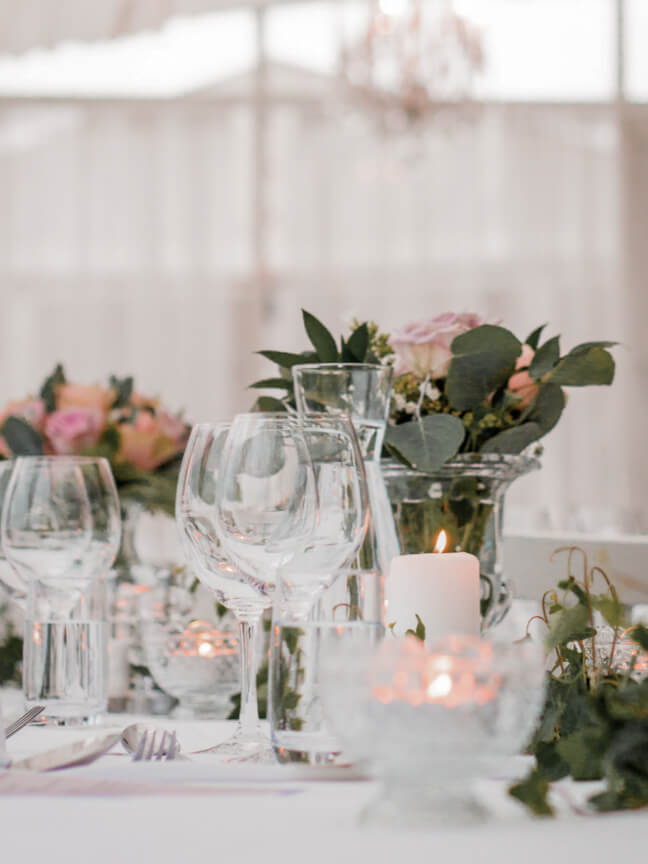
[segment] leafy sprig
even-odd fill
[[[294,393],[292,375],[292,366],[310,363],[380,363],[378,351],[384,349],[386,338],[378,332],[378,328],[368,322],[355,323],[351,332],[347,339],[340,335],[339,347],[335,338],[322,322],[306,310],[302,310],[303,323],[312,348],[299,353],[293,353],[269,350],[263,350],[258,353],[279,367],[279,375],[272,377],[264,378],[249,385],[251,389],[270,389],[282,391],[281,398],[262,396],[257,399],[254,409],[264,411],[286,411],[286,403],[294,402]]]
[[[553,811],[548,796],[551,782],[570,776],[575,780],[604,780],[605,789],[589,799],[590,806],[601,811],[631,809],[648,806],[648,678],[637,682],[633,676],[635,659],[648,648],[648,628],[638,625],[624,631],[623,609],[613,585],[599,566],[589,568],[586,553],[578,547],[563,547],[553,554],[568,553],[568,576],[542,598],[542,613],[530,620],[539,620],[547,629],[547,646],[556,655],[553,667],[547,674],[547,694],[543,714],[528,749],[536,758],[536,765],[525,779],[511,787],[510,794],[539,815],[551,815]],[[597,612],[614,631],[609,655],[605,658],[597,653]],[[620,639],[633,641],[637,648],[627,669],[615,662]],[[571,570],[578,555],[582,557],[582,575],[578,579]],[[594,580],[602,582],[603,592],[594,593]]]
[[[501,326],[485,324],[473,328],[455,338],[450,346],[453,355],[446,377],[422,381],[414,374],[401,375],[394,382],[394,408],[385,441],[385,452],[402,463],[425,473],[434,473],[447,461],[462,453],[518,454],[550,432],[559,421],[566,404],[565,386],[611,385],[616,365],[608,349],[617,343],[606,341],[582,343],[561,356],[559,335],[540,342],[546,325],[537,328],[522,342],[509,330]],[[265,350],[258,353],[278,366],[278,374],[250,384],[253,389],[281,391],[279,397],[260,396],[255,405],[256,410],[281,411],[294,404],[292,366],[305,363],[350,362],[391,363],[394,355],[387,336],[374,323],[354,321],[349,338],[340,337],[339,345],[325,325],[309,312],[302,310],[304,326],[312,348],[299,353]],[[510,378],[516,372],[527,372],[536,392],[529,404],[507,389]],[[525,343],[536,352],[527,368],[515,369]]]

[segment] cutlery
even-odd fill
[[[162,760],[171,761],[176,759],[177,755],[177,740],[175,731],[171,732],[163,730],[159,745],[156,750],[156,741],[157,733],[154,729],[150,735],[145,731],[141,738],[137,749],[132,758],[132,762],[145,761]]]
[[[174,754],[173,759],[184,759],[188,758],[180,754],[181,747],[177,739],[176,733],[168,730],[149,728],[139,723],[128,725],[123,731],[121,737],[121,743],[125,751],[135,757],[139,751],[143,741],[148,741],[149,749],[151,742],[150,735],[162,734],[162,742],[169,746],[171,738],[173,738],[174,746]],[[138,759],[133,759],[133,761],[149,761],[142,756]]]
[[[10,762],[8,767],[12,770],[21,770],[42,772],[89,764],[108,752],[120,739],[120,733],[114,733],[109,735],[81,740],[28,758]]]
[[[27,712],[7,726],[4,731],[5,738],[8,738],[15,734],[41,714],[45,707],[37,705],[28,710]]]

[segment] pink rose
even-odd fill
[[[479,316],[469,313],[457,314],[449,312],[437,316],[427,321],[410,323],[390,338],[390,343],[396,355],[394,371],[396,376],[411,373],[423,378],[437,379],[446,376],[452,357],[451,344],[456,337],[484,322]]]
[[[533,359],[535,352],[529,345],[525,344],[522,347],[522,351],[516,362],[516,370],[525,370],[523,371],[518,371],[511,376],[507,385],[509,392],[519,399],[519,407],[524,408],[528,406],[535,398],[538,392],[539,386],[537,382],[532,379],[527,370]]]
[[[55,454],[62,455],[77,454],[87,448],[96,445],[104,427],[104,419],[100,410],[88,410],[81,408],[69,408],[53,412],[47,417],[45,423],[45,431]]]

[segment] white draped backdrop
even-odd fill
[[[254,94],[244,86],[217,88],[193,98],[149,101],[0,100],[0,399],[32,393],[55,362],[63,361],[70,377],[86,381],[133,372],[141,390],[157,392],[193,420],[222,418],[251,404],[247,383],[270,368],[252,352],[264,348],[304,348],[299,309],[305,306],[340,332],[345,312],[378,320],[386,329],[449,309],[477,311],[506,323],[522,337],[542,321],[563,335],[564,348],[588,339],[620,339],[615,387],[572,391],[564,420],[547,441],[544,471],[519,483],[513,498],[520,506],[516,526],[648,530],[648,474],[643,443],[647,419],[648,352],[643,331],[648,310],[646,249],[648,108],[616,104],[580,106],[487,104],[470,120],[448,130],[431,128],[414,148],[405,149],[399,139],[381,136],[372,125],[336,112],[297,75],[290,98],[271,98],[266,120],[268,147],[264,165],[255,154]]]

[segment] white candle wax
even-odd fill
[[[403,635],[407,629],[416,629],[416,615],[418,614],[426,628],[426,643],[431,644],[449,635],[460,634],[480,636],[480,570],[478,557],[459,551],[457,553],[435,553],[399,556],[393,559],[385,585],[386,621],[388,625],[395,621],[394,632],[398,635]]]

